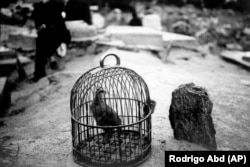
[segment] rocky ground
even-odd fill
[[[137,52],[112,49],[107,52],[115,53],[119,55],[121,59],[121,66],[133,69],[144,78],[150,89],[151,98],[157,102],[156,108],[152,116],[153,139],[152,144],[152,156],[140,167],[157,166],[164,166],[164,151],[177,150],[207,150],[200,146],[183,141],[174,140],[172,129],[168,117],[172,91],[181,84],[193,82],[197,85],[205,87],[209,92],[214,105],[212,115],[216,131],[216,138],[218,150],[250,150],[250,93],[250,86],[246,85],[244,81],[250,81],[249,71],[237,65],[224,61],[219,56],[210,55],[203,57],[198,53],[182,49],[173,49],[170,54],[166,63],[164,63],[157,57],[151,53],[142,51]],[[70,117],[70,92],[76,80],[85,72],[90,69],[99,65],[99,60],[101,55],[86,54],[81,50],[74,49],[69,51],[69,57],[72,56],[71,60],[66,63],[66,68],[62,71],[53,73],[42,79],[36,83],[22,82],[12,94],[12,105],[9,110],[12,115],[5,118],[1,118],[0,136],[0,166],[40,166],[59,166],[57,167],[68,166],[73,167],[78,165],[73,161],[72,154],[71,122]],[[79,52],[84,54],[79,57]],[[107,62],[114,63],[111,59]]]

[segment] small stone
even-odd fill
[[[214,127],[212,118],[211,116],[213,104],[209,97],[209,96],[205,88],[199,87],[192,83],[180,85],[177,89],[173,91],[172,96],[172,100],[169,112],[169,116],[170,122],[174,132],[174,137],[178,140],[184,140],[188,141],[192,143],[199,144],[207,148],[212,150],[216,150],[217,146],[215,136],[216,132]]]
[[[226,48],[229,50],[237,50],[242,51],[243,49],[241,45],[234,43],[228,43],[227,45],[226,43]]]
[[[6,159],[2,159],[1,161],[0,159],[0,166],[11,166],[12,164],[10,160]]]
[[[244,34],[250,36],[250,28],[246,27],[243,31]]]
[[[5,121],[0,120],[0,127],[5,127],[7,125],[3,122]]]
[[[250,62],[250,55],[244,55],[246,56],[242,56],[242,60],[248,62]]]
[[[190,30],[190,25],[185,21],[178,21],[172,25],[172,28],[175,33],[178,33],[188,35]]]
[[[166,140],[162,140],[161,142],[162,144],[166,144]]]

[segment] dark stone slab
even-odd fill
[[[9,106],[11,102],[11,94],[9,90],[8,91],[7,77],[0,77],[0,110],[1,108],[0,113],[0,117],[4,116],[6,114],[6,110]]]
[[[9,59],[13,59],[17,58],[17,55],[15,51],[11,50],[3,50],[1,51],[0,52],[0,58],[1,62],[3,60]]]
[[[215,136],[216,132],[214,127],[212,118],[211,116],[213,104],[205,88],[199,87],[192,83],[181,85],[172,92],[172,100],[169,112],[169,119],[174,132],[174,137],[178,140],[185,140],[197,144],[201,145],[206,148],[213,150],[217,149],[217,146]]]

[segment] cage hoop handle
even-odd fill
[[[104,60],[109,56],[114,56],[116,59],[116,65],[120,65],[120,57],[118,55],[114,54],[106,54],[108,55],[104,55],[101,57],[100,64],[101,67],[104,68]]]

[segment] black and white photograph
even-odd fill
[[[244,0],[49,0],[0,0],[0,167],[155,167],[191,165],[191,166],[236,165],[248,166],[250,153],[250,0]]]

